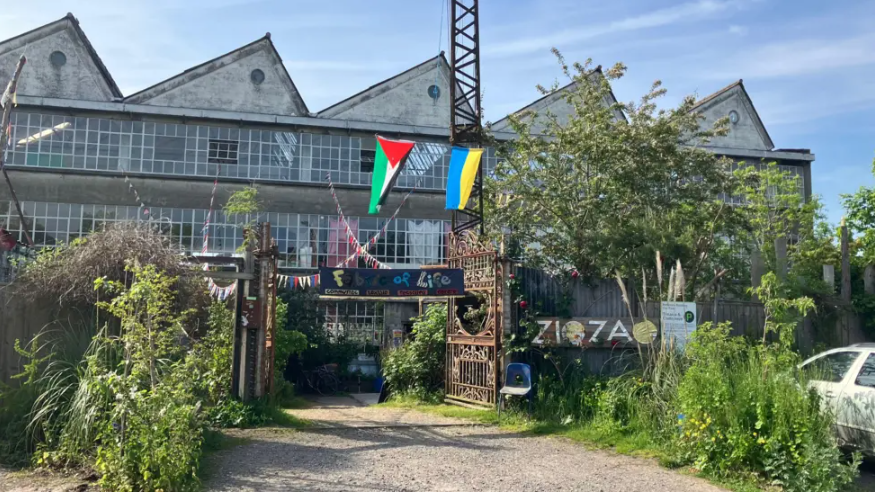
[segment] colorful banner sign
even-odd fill
[[[460,296],[465,294],[463,269],[379,269],[335,268],[321,267],[319,293],[323,295],[355,297],[415,297],[438,296]]]

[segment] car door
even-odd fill
[[[821,395],[825,408],[837,416],[837,424],[842,425],[838,420],[838,402],[848,374],[860,355],[860,351],[843,350],[824,353],[803,363],[802,367],[809,380],[809,385]]]
[[[837,420],[840,426],[840,435],[847,443],[859,448],[870,454],[875,454],[875,354],[866,352],[862,361],[852,369],[852,373],[843,389],[838,402],[838,416]]]

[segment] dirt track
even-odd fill
[[[722,490],[699,479],[661,468],[653,461],[621,456],[609,452],[588,450],[567,440],[525,436],[405,410],[343,406],[333,402],[329,407],[297,411],[296,415],[318,421],[314,427],[303,431],[273,431],[266,429],[233,433],[250,440],[247,444],[224,451],[212,457],[210,467],[215,473],[205,484],[206,490],[225,491],[399,491],[622,491],[626,492],[691,491],[715,491]]]

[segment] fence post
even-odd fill
[[[761,254],[759,250],[754,249],[751,253],[751,287],[756,290],[761,284],[762,277],[765,271],[765,266]],[[753,300],[758,301],[757,295],[753,295]]]
[[[777,277],[782,281],[786,278],[787,270],[787,237],[779,237],[775,239],[774,244],[776,256]]]
[[[849,245],[848,229],[843,216],[841,223],[841,253],[842,257],[841,270],[841,278],[842,282],[841,289],[841,298],[847,303],[849,303],[851,299],[851,287],[850,268]]]
[[[822,265],[823,273],[823,280],[827,286],[828,289],[831,294],[835,292],[835,269],[834,265]]]
[[[871,265],[866,265],[864,272],[864,292],[869,295],[875,295],[875,266]]]
[[[712,322],[713,326],[717,326],[719,324],[718,313],[718,306],[721,290],[721,282],[719,278],[716,283],[716,287],[715,294],[713,310]]]

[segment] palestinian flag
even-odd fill
[[[377,136],[377,141],[374,166],[369,214],[377,214],[393,186],[406,162],[407,157],[415,144],[413,141],[397,140],[390,140]]]

